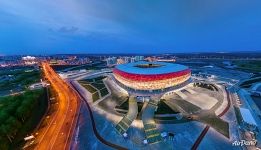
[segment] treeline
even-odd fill
[[[245,88],[250,88],[252,85],[253,84],[261,81],[261,77],[259,77],[245,81],[239,85],[242,87]]]
[[[13,142],[20,130],[28,130],[23,128],[23,127],[25,123],[32,114],[35,107],[39,104],[38,100],[42,97],[44,96],[44,90],[37,90],[35,91],[27,91],[24,93],[20,95],[3,97],[4,98],[0,98],[0,148],[1,150],[8,149],[9,149],[9,147]]]
[[[25,88],[24,86],[29,86],[27,85],[37,82],[41,81],[39,80],[40,76],[40,72],[36,70],[35,70],[31,72],[26,72],[24,71],[14,75],[12,80],[7,80],[0,82],[0,89],[3,90],[9,90],[17,86],[18,85],[22,86],[24,88]]]

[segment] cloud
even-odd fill
[[[73,26],[71,27],[64,27],[66,26],[62,27],[57,31],[64,33],[74,33],[80,29],[78,28]]]
[[[194,51],[198,49],[260,49],[261,31],[260,33],[261,19],[261,0],[252,0],[251,3],[246,0],[198,0],[200,1],[190,0],[181,1],[175,0],[167,0],[163,1],[153,0],[148,1],[132,0],[123,1],[119,0],[60,0],[0,0],[0,45],[1,53],[10,53],[9,48],[16,53],[14,49],[40,49],[44,48],[49,49],[54,52],[54,49],[62,49],[78,46],[79,49],[92,49],[99,48],[101,52],[111,48],[119,51],[136,48],[142,50],[143,46],[147,49],[193,49]]]
[[[57,29],[49,28],[48,31],[54,33],[56,32],[57,33],[73,34],[77,32],[78,30],[79,32],[79,28],[74,26],[68,27],[65,26],[61,27]]]

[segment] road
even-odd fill
[[[42,65],[45,76],[50,83],[54,89],[58,94],[58,109],[53,113],[49,116],[49,118],[48,125],[43,128],[45,129],[41,129],[41,130],[36,138],[36,142],[37,144],[35,148],[35,149],[40,150],[50,150],[54,149],[56,150],[65,149],[69,149],[70,144],[71,140],[72,134],[76,125],[77,118],[79,109],[80,99],[75,92],[66,82],[61,79],[57,73],[52,69],[48,63],[43,62]]]

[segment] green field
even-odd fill
[[[243,123],[242,120],[243,120],[239,109],[238,107],[234,106],[234,110],[235,110],[236,117],[238,124],[242,124]]]
[[[128,111],[129,109],[129,98],[126,100],[121,104],[115,107],[118,109],[123,110],[124,110]],[[143,103],[141,102],[137,102],[138,108],[138,110],[139,114],[143,106]]]
[[[89,84],[83,84],[81,83],[82,86],[87,89],[90,93],[94,93],[98,91],[94,88],[94,87]]]
[[[104,88],[101,90],[100,91],[102,97],[107,95],[109,93],[107,89],[108,88]]]
[[[245,81],[239,85],[242,87],[245,88],[250,88],[251,87],[253,83],[261,82],[261,77],[259,77],[255,78],[253,80],[253,78],[249,80]]]
[[[46,90],[42,89],[43,90],[27,91],[22,94],[14,96],[8,96],[0,98],[0,150],[11,149],[21,149],[21,147],[24,143],[23,139],[26,135],[30,134],[33,130],[38,124],[45,112],[47,108],[47,99]]]
[[[102,83],[91,83],[92,86],[99,90],[103,89],[104,87],[105,89],[105,85]]]
[[[97,92],[93,93],[92,96],[93,102],[97,101],[100,97],[99,98],[99,93]]]
[[[252,60],[250,61],[233,61],[233,65],[234,64],[236,65],[238,69],[245,71],[257,72],[261,72],[261,61],[259,60]]]
[[[174,110],[172,110],[167,104],[166,105],[164,101],[166,100],[160,100],[160,103],[159,101],[157,112],[156,110],[155,114],[175,114],[179,112]]]
[[[40,75],[41,75],[40,71],[35,69],[29,68],[22,68],[20,69],[13,69],[2,71],[0,73],[1,78],[3,78],[4,79],[0,81],[0,92],[2,91],[17,90],[22,91],[26,89],[29,85],[36,82],[40,82]]]
[[[92,93],[92,97],[93,101],[94,102],[99,99],[100,99],[100,97],[98,91],[101,93],[101,97],[103,97],[107,95],[109,93],[108,90],[102,80],[106,77],[103,76],[98,77],[89,79],[86,79],[78,81],[81,85],[91,93]]]

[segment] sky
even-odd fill
[[[92,53],[165,53],[196,52],[225,52],[248,51],[261,51],[261,0],[0,0],[0,55],[19,54],[40,54],[83,53],[87,54]]]

